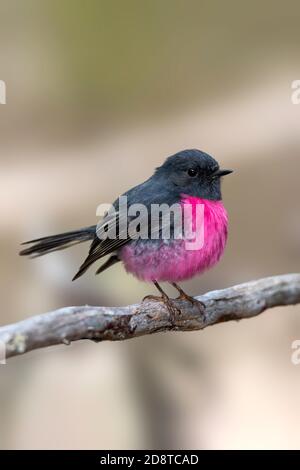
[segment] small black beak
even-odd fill
[[[234,170],[224,169],[221,169],[217,170],[217,171],[213,173],[213,177],[215,178],[216,177],[221,177],[232,173],[233,171]]]

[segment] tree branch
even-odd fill
[[[222,290],[212,291],[196,298],[205,304],[205,314],[201,315],[197,307],[186,301],[179,300],[175,301],[182,313],[175,319],[175,324],[171,322],[168,312],[163,304],[155,301],[145,301],[140,304],[121,307],[94,307],[90,306],[68,307],[32,317],[20,322],[6,326],[0,327],[0,344],[6,348],[6,358],[26,353],[32,350],[59,344],[69,344],[74,341],[85,339],[97,341],[112,340],[123,340],[167,330],[186,331],[195,331],[224,321],[245,319],[253,317],[272,307],[300,303],[300,274],[287,274],[253,281]]]

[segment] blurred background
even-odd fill
[[[300,107],[291,103],[291,82],[300,78],[299,55],[299,1],[264,1],[242,2],[234,1],[132,0],[50,0],[0,0],[0,79],[7,83],[7,105],[0,105],[0,198],[1,228],[0,247],[1,325],[67,305],[124,305],[137,302],[146,294],[154,293],[153,287],[139,282],[117,265],[96,278],[93,269],[74,283],[70,281],[86,254],[87,244],[31,261],[18,256],[20,241],[97,223],[96,208],[100,202],[110,202],[128,188],[146,179],[165,157],[185,148],[199,148],[213,155],[224,167],[235,168],[235,173],[223,182],[223,197],[230,216],[230,233],[226,253],[219,265],[205,275],[182,285],[190,293],[197,294],[269,275],[299,271],[300,253],[299,185],[300,157]],[[300,338],[300,306],[273,309],[254,319],[218,325],[200,332],[159,334],[126,342],[97,344],[85,341],[30,353],[0,366],[0,448],[5,449],[46,449],[223,448],[300,448],[300,367],[291,363],[291,342]]]

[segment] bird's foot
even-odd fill
[[[146,301],[154,301],[162,303],[165,305],[168,311],[170,319],[172,326],[175,326],[176,322],[176,319],[181,313],[180,309],[175,305],[173,300],[169,298],[166,294],[161,295],[163,296],[147,295],[147,296],[143,298],[143,302]],[[151,319],[156,319],[156,316],[151,315]]]
[[[178,298],[175,300],[182,300],[190,302],[193,306],[197,308],[201,316],[205,316],[205,311],[206,307],[204,303],[199,300],[198,300],[191,296],[184,294],[186,295],[182,295],[180,294]]]
[[[206,305],[204,303],[185,293],[177,284],[173,283],[171,284],[178,290],[179,294],[179,295],[176,300],[180,300],[187,301],[197,308],[201,316],[204,316],[205,314]]]

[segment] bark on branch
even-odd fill
[[[168,330],[187,331],[199,330],[211,325],[230,320],[237,320],[253,317],[272,307],[300,303],[300,274],[287,274],[253,281],[221,290],[212,291],[196,298],[206,305],[205,315],[200,315],[198,309],[189,302],[180,300],[175,302],[182,312],[177,318],[175,324],[171,322],[168,312],[163,304],[151,301],[146,301],[139,304],[122,307],[98,307],[88,306],[68,307],[32,317],[20,322],[6,326],[0,327],[0,345],[6,347],[6,358],[26,353],[32,350],[59,344],[69,344],[74,341],[88,339],[97,341],[112,340],[124,340],[144,335]]]

